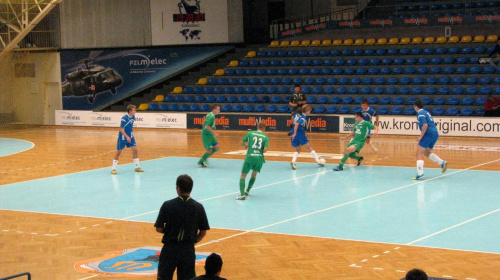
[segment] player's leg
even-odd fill
[[[251,169],[251,165],[249,161],[245,160],[243,164],[241,172],[240,180],[239,182],[240,194],[236,199],[240,200],[244,200],[246,199],[245,194],[245,183],[246,177],[249,172]]]
[[[366,138],[366,142],[365,143],[370,145],[370,146],[374,152],[378,152],[378,149],[373,145],[375,144],[371,143],[371,131],[370,129]]]
[[[447,168],[447,162],[434,153],[432,153],[432,150],[436,142],[437,142],[438,136],[436,136],[435,139],[424,152],[424,155],[442,167],[442,173],[446,172]]]
[[[117,174],[117,171],[116,171],[118,163],[118,160],[121,154],[121,151],[123,150],[117,150],[115,156],[113,160],[111,174]]]
[[[144,172],[144,171],[141,167],[140,169],[140,164],[138,156],[138,150],[136,146],[132,146],[131,149],[132,149],[134,165],[135,169],[135,172]]]
[[[343,167],[349,156],[349,155],[357,150],[356,145],[355,146],[354,144],[349,146],[344,150],[344,154],[342,159],[338,166],[333,169],[335,171],[339,171],[343,170]]]
[[[426,148],[422,146],[421,145],[422,140],[417,147],[416,153],[417,165],[417,176],[412,179],[417,180],[424,178],[424,155]]]
[[[313,157],[318,164],[322,166],[324,165],[322,164],[321,164],[318,156],[314,149],[310,146],[310,142],[308,140],[308,142],[304,144],[310,152]]]
[[[248,186],[245,192],[245,195],[248,196],[250,191],[254,184],[256,179],[257,175],[258,172],[254,170],[251,175],[251,178],[250,178]]]
[[[293,156],[292,161],[290,164],[291,164],[291,168],[294,170],[296,169],[296,165],[295,163],[301,151],[301,147],[300,145],[295,147],[296,151]],[[294,145],[292,140],[292,146]]]

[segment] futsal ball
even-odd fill
[[[324,158],[320,158],[319,160],[320,164],[325,164],[325,162],[326,162]]]

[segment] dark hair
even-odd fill
[[[422,101],[418,100],[413,104],[420,109],[424,108],[423,107],[423,105]]]
[[[210,276],[215,275],[221,270],[223,263],[222,259],[219,254],[213,253],[206,258],[205,267],[206,274],[207,276],[210,275]]]
[[[294,87],[295,88],[300,87],[300,85],[299,84],[295,84]]]
[[[178,186],[182,194],[183,193],[191,193],[193,185],[193,181],[191,177],[189,175],[185,174],[181,175],[180,175],[177,177],[176,186]]]
[[[363,99],[361,102],[361,104],[368,104],[368,103],[367,99]]]
[[[354,115],[359,117],[363,117],[363,116],[362,112],[358,111],[354,113]]]
[[[220,109],[220,105],[216,104],[212,104],[210,107],[211,112],[212,111],[216,108],[219,107]]]
[[[405,280],[428,280],[428,276],[427,275],[424,271],[420,269],[415,268],[411,270],[406,274]]]

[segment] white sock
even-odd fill
[[[313,151],[315,150],[311,151],[311,153],[313,156],[316,162],[319,163],[319,159],[315,151]]]
[[[118,160],[113,160],[112,170],[116,170],[118,164]]]
[[[442,165],[443,161],[440,157],[433,153],[432,152],[429,156],[429,160],[430,159],[436,163],[440,165]]]
[[[139,164],[139,158],[135,158],[133,159],[135,166],[135,168],[139,168],[140,167]]]
[[[424,161],[422,160],[417,160],[417,173],[418,175],[422,175],[423,173],[424,165]]]
[[[293,156],[292,162],[295,163],[298,157],[299,153],[297,152],[295,152]]]

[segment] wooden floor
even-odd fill
[[[500,255],[494,254],[331,239],[251,232],[218,242],[211,241],[234,235],[242,232],[215,228],[211,230],[197,249],[206,252],[222,252],[224,261],[222,276],[232,279],[401,279],[409,269],[416,267],[424,268],[431,276],[452,279],[500,279]],[[146,246],[161,246],[161,237],[155,232],[151,223],[123,221],[113,221],[91,218],[0,210],[0,277],[27,271],[31,272],[34,279],[109,279],[108,276],[83,273],[75,270],[74,264],[80,261],[91,259],[122,248],[132,248]],[[12,127],[0,127],[0,137],[26,140],[36,144],[33,149],[0,158],[0,188],[4,185],[110,166],[115,152],[117,129],[48,127]],[[135,129],[135,133],[141,161],[171,156],[199,157],[203,152],[199,131]],[[450,162],[449,168],[462,169],[480,165],[473,169],[500,171],[500,152],[480,152],[462,147],[499,147],[498,139],[468,138],[449,138],[441,137],[437,145],[461,146],[462,148],[434,150],[438,155]],[[363,151],[365,165],[401,166],[415,167],[416,137],[379,136],[372,138],[379,150],[377,154],[366,145]],[[312,147],[319,153],[341,153],[347,142],[339,140],[339,135],[327,134],[309,135]],[[223,158],[242,158],[223,154],[230,151],[240,150],[239,141],[245,132],[229,132],[219,131],[221,151],[214,157]],[[283,133],[270,133],[270,150],[291,151],[288,137]],[[122,153],[120,164],[132,162],[131,152],[126,150]],[[73,228],[86,228],[67,235],[50,236],[50,233],[62,232]],[[201,275],[204,269],[200,265],[196,272]],[[432,161],[426,160],[426,166],[434,167]],[[136,279],[155,279],[155,277],[136,277]],[[276,158],[270,159],[289,161],[289,158]]]

